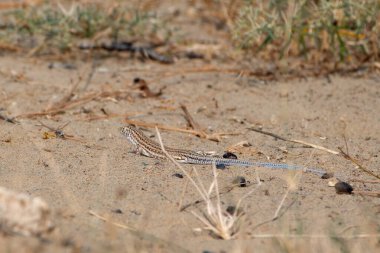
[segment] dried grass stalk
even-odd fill
[[[165,149],[158,127],[155,127],[159,142],[162,150],[171,162],[184,173],[202,198],[206,206],[205,211],[201,214],[193,212],[192,213],[198,220],[202,222],[204,226],[203,229],[209,231],[214,235],[221,239],[228,240],[232,239],[236,237],[240,229],[241,218],[245,213],[240,211],[240,206],[243,200],[251,194],[261,185],[260,180],[258,180],[258,185],[250,191],[240,198],[232,214],[223,209],[222,207],[217,177],[218,176],[217,169],[215,164],[212,165],[213,179],[208,189],[204,186],[196,169],[192,168],[195,175],[195,180]],[[213,201],[214,194],[216,197],[216,201]]]

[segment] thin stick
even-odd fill
[[[208,198],[208,200],[210,195],[211,185],[209,191],[207,191],[204,185],[201,180],[196,168],[194,167],[192,167],[192,171],[194,172],[195,176],[196,179],[200,188],[205,194]]]
[[[184,197],[185,194],[188,186],[189,180],[186,180],[186,182],[182,191],[181,197],[178,205],[179,207],[179,211],[183,211],[185,209],[182,209],[182,205]],[[192,176],[193,170],[191,170],[190,175],[191,176]]]
[[[100,64],[94,59],[93,59],[90,72],[89,73],[87,77],[86,83],[85,84],[83,88],[82,87],[82,92],[84,92],[88,87],[91,82],[92,79],[95,73],[96,69]]]
[[[259,187],[262,185],[260,184],[262,184],[258,174],[257,170],[255,170],[257,183],[256,187],[251,190],[238,200],[235,210],[237,212],[243,200],[249,196],[251,194]]]
[[[339,151],[340,149],[342,155],[345,159],[349,160],[358,166],[359,169],[379,179],[380,179],[380,176],[378,175],[377,175],[371,171],[361,165],[357,160],[353,158],[348,154],[343,151],[342,148],[339,148]]]
[[[197,130],[204,133],[204,135],[206,135],[200,126],[193,118],[189,112],[187,108],[184,104],[181,104],[181,108],[183,111],[185,115],[185,117],[189,124],[191,128],[194,128],[192,129]]]
[[[290,139],[289,141],[296,143],[303,144],[312,148],[318,149],[324,151],[331,153],[336,155],[340,153],[334,150],[329,149],[322,146],[317,145],[303,141],[294,139]]]
[[[219,142],[223,136],[230,135],[238,135],[242,133],[228,133],[222,132],[210,134],[206,134],[206,135],[207,136],[203,137],[202,133],[196,130],[179,128],[170,126],[152,123],[147,123],[133,120],[125,119],[125,123],[132,124],[138,126],[151,128],[155,128],[156,127],[163,130],[180,132],[187,133],[203,138],[214,141]]]
[[[32,118],[40,116],[50,115],[54,115],[64,111],[67,110],[74,108],[78,106],[89,102],[99,98],[115,97],[122,96],[132,93],[133,92],[128,90],[124,90],[118,91],[120,90],[116,91],[112,91],[110,92],[106,91],[94,92],[77,99],[69,101],[68,103],[63,104],[58,107],[55,107],[52,109],[39,112],[34,112],[30,113],[20,114],[14,117],[15,118]]]
[[[260,224],[255,225],[254,229],[255,229],[265,224],[272,222],[276,220],[281,216],[284,215],[285,212],[283,212],[280,216],[280,211],[284,203],[284,202],[288,195],[291,190],[291,188],[289,185],[288,188],[282,199],[279,204],[275,212],[273,217],[272,218],[259,223]],[[288,209],[294,202],[294,201],[286,208]],[[298,174],[297,174],[293,177],[295,178]],[[300,175],[302,175],[301,173]]]
[[[193,179],[187,171],[171,156],[166,150],[163,144],[161,136],[157,126],[155,128],[157,135],[161,148],[164,153],[168,158],[170,160],[179,168],[180,168],[194,186],[197,189],[204,201],[207,201],[206,193],[201,190]]]
[[[101,120],[113,118],[126,118],[128,117],[140,115],[139,113],[129,114],[123,114],[109,113],[111,114],[103,115],[97,115],[86,117],[83,119],[82,120],[86,121],[90,121]]]
[[[103,221],[111,224],[117,227],[129,230],[131,230],[135,231],[135,229],[131,227],[129,227],[123,224],[119,223],[113,222],[109,220],[103,216],[100,215],[91,210],[89,210],[88,213],[93,216]]]
[[[212,166],[213,170],[214,180],[213,182],[215,182],[215,190],[217,201],[216,199],[217,213],[219,220],[219,224],[224,227],[223,229],[223,231],[227,230],[224,226],[225,224],[225,222],[223,222],[223,219],[221,207],[220,203],[221,203],[220,199],[219,188],[217,179],[218,173],[217,175],[217,170],[215,162],[213,162]]]
[[[348,180],[346,181],[355,182],[367,183],[374,184],[380,184],[380,180],[365,180],[359,179],[351,178]]]
[[[289,186],[281,201],[275,212],[275,213],[272,219],[273,221],[277,219],[279,216],[278,217],[279,212],[281,209],[285,200],[287,197],[290,191],[290,187]]]
[[[72,85],[67,94],[62,97],[63,98],[51,106],[49,106],[46,110],[46,111],[53,110],[57,108],[60,108],[66,104],[71,101],[71,100],[74,96],[74,93],[80,83],[82,79],[80,76],[77,81]]]
[[[379,191],[375,192],[367,191],[354,191],[351,193],[356,194],[365,195],[375,197],[380,197],[380,193]]]
[[[245,76],[249,76],[266,77],[270,79],[274,79],[274,75],[270,71],[262,70],[253,71],[248,69],[224,69],[216,67],[215,67],[211,65],[208,66],[184,69],[182,71],[178,72],[168,72],[163,74],[162,76],[165,77],[169,77],[178,75],[182,75],[186,73],[192,73],[209,72],[228,73],[237,74],[241,74]]]
[[[250,130],[267,135],[268,135],[281,140],[291,142],[305,145],[305,146],[317,149],[328,152],[333,154],[337,155],[340,153],[337,151],[333,150],[317,145],[300,140],[293,139],[289,139],[284,137],[282,137],[276,134],[265,131],[252,127],[250,127],[249,130]]]
[[[204,200],[203,199],[199,199],[197,200],[196,200],[191,203],[185,205],[180,208],[180,211],[184,211],[188,208],[194,205],[196,205],[204,202]],[[220,195],[222,195],[231,192],[234,188],[239,187],[239,184],[233,184],[235,185],[224,187],[221,192],[220,190]],[[210,200],[215,198],[217,196],[208,197],[210,198]],[[249,192],[250,193],[251,193],[256,189],[254,189]],[[248,194],[244,195],[243,197],[244,199],[246,195],[250,195]]]

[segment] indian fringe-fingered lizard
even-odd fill
[[[278,163],[260,162],[254,162],[242,160],[221,158],[209,156],[189,150],[165,147],[165,150],[176,160],[181,163],[194,164],[210,164],[223,165],[227,166],[232,165],[249,167],[249,166],[270,168],[274,169],[297,170],[301,170],[321,176],[327,173],[320,169],[308,168],[301,166]],[[136,151],[142,155],[154,158],[167,158],[166,154],[162,150],[160,144],[148,138],[142,131],[131,125],[128,125],[120,128],[120,132],[136,147]]]

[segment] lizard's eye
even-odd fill
[[[125,127],[121,127],[119,128],[120,132],[124,134],[128,132],[126,128]]]

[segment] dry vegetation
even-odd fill
[[[8,5],[3,5],[0,34],[1,48],[11,51],[27,51],[29,56],[50,54],[75,53],[84,48],[94,48],[105,41],[134,42],[143,42],[155,47],[165,46],[162,51],[179,59],[193,47],[175,25],[180,15],[190,15],[190,19],[201,20],[206,27],[210,26],[222,33],[225,38],[229,39],[227,50],[212,53],[212,57],[222,58],[233,55],[234,60],[246,60],[254,57],[275,64],[275,70],[268,67],[261,71],[275,76],[274,71],[291,76],[297,75],[298,70],[303,70],[303,75],[320,75],[337,72],[356,73],[379,68],[379,33],[380,3],[375,0],[298,1],[292,0],[272,0],[270,1],[191,1],[191,13],[165,13],[165,15],[157,15],[156,9],[158,5],[153,1],[146,1],[127,4],[120,2],[99,3],[90,1],[74,2],[64,4],[60,2],[26,1],[22,8],[12,8]],[[245,52],[242,54],[237,53],[239,48]],[[198,52],[192,52],[195,56]]]

